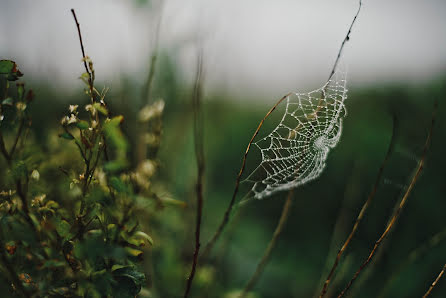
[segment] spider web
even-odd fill
[[[344,102],[347,97],[347,93],[345,76],[339,80],[339,74],[335,74],[335,79],[329,80],[322,88],[306,93],[292,93],[287,96],[285,111],[279,124],[274,128],[272,132],[260,140],[253,143],[261,152],[261,162],[243,182],[254,183],[248,196],[258,199],[262,199],[280,191],[288,190],[304,184],[317,178],[323,172],[330,149],[335,147],[339,140],[342,132],[342,119],[347,113]]]

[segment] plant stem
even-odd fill
[[[241,167],[236,179],[234,191],[230,202],[224,214],[222,221],[218,227],[215,233],[204,249],[202,256],[202,258],[206,258],[210,253],[219,237],[223,231],[229,220],[230,215],[233,208],[238,191],[241,178],[246,166],[246,160],[252,144],[255,138],[258,134],[264,122],[271,114],[277,107],[280,103],[284,101],[287,97],[291,95],[289,92],[288,94],[279,99],[273,107],[268,111],[264,117],[260,122],[251,139],[244,154]]]
[[[438,105],[435,101],[434,109],[432,117],[431,124],[427,138],[424,147],[422,155],[414,175],[398,207],[384,231],[378,240],[376,241],[374,246],[366,260],[362,264],[344,289],[338,296],[338,298],[343,297],[345,293],[349,290],[353,283],[357,278],[362,271],[369,263],[372,259],[375,253],[385,239],[388,234],[396,222],[402,210],[405,205],[410,194],[422,171],[424,166],[428,150],[430,146],[433,129],[435,122],[436,113]]]
[[[359,6],[357,11],[355,15],[347,33],[344,39],[338,52],[338,54],[334,64],[331,72],[327,81],[330,81],[335,72],[342,53],[345,43],[350,40],[350,34],[354,24],[358,16],[362,6],[362,0],[359,0]]]
[[[393,117],[393,127],[392,134],[387,152],[383,161],[378,171],[378,174],[376,178],[375,183],[366,201],[362,207],[360,212],[349,235],[341,248],[338,252],[336,258],[332,267],[324,283],[324,285],[319,297],[324,297],[327,292],[328,288],[333,276],[336,269],[342,256],[349,244],[355,234],[358,227],[376,193],[381,180],[384,169],[392,152],[394,147],[397,127],[397,121],[396,117]]]
[[[291,208],[294,190],[295,189],[291,189],[288,193],[287,198],[283,207],[282,213],[278,224],[274,232],[273,236],[268,245],[264,253],[262,258],[258,264],[255,272],[243,290],[239,298],[242,298],[246,296],[248,292],[252,289],[257,282],[264,270],[270,258],[271,254],[284,227],[288,218]]]
[[[201,113],[201,107],[202,86],[203,56],[201,51],[198,57],[198,64],[193,98],[194,122],[194,128],[195,150],[197,165],[197,181],[196,185],[197,203],[196,217],[195,240],[195,248],[193,256],[193,261],[191,271],[187,281],[186,289],[184,295],[185,298],[189,296],[197,265],[200,246],[200,233],[202,216],[203,202],[203,182],[205,165],[204,156],[204,147],[203,143],[204,139],[203,132],[203,119]]]
[[[445,264],[440,272],[437,277],[431,285],[427,292],[423,295],[423,298],[424,298],[428,297],[431,293],[433,289],[436,285],[444,273],[446,269],[446,264]]]
[[[83,42],[80,28],[80,24],[78,22],[74,9],[71,9],[72,14],[74,18],[77,28],[80,44],[82,53],[83,61],[84,66],[87,73],[89,77],[88,80],[90,91],[91,99],[93,103],[94,101],[94,93],[93,78],[92,74],[89,69],[87,64],[85,52]]]

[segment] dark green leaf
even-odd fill
[[[68,140],[73,140],[74,138],[71,134],[64,132],[66,133],[63,133],[59,134],[59,137],[61,137]]]

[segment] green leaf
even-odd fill
[[[14,68],[16,68],[16,64],[14,61],[8,60],[0,60],[0,74],[8,74],[12,72],[13,72]]]
[[[140,292],[142,284],[145,282],[145,275],[137,270],[131,266],[125,266],[127,267],[120,268],[113,271],[113,276],[117,283],[114,290],[115,297],[124,297],[122,298],[130,297],[134,297]]]
[[[73,140],[74,138],[71,134],[64,132],[66,133],[63,133],[59,134],[59,137],[61,137],[68,140]]]
[[[16,80],[23,75],[17,68],[17,64],[13,61],[9,60],[0,60],[0,75],[5,77],[9,81],[14,81]]]
[[[79,129],[84,130],[89,128],[89,126],[88,122],[84,120],[81,120],[77,122],[76,125]]]
[[[142,256],[143,252],[143,251],[129,247],[125,247],[125,251],[131,256],[136,257],[138,258]]]
[[[104,164],[104,170],[107,172],[111,173],[115,173],[125,169],[128,165],[128,163],[124,160],[114,160],[116,161],[111,161]]]
[[[143,239],[147,240],[147,243],[148,241],[150,245],[153,245],[153,240],[149,235],[142,231],[138,231],[136,232],[135,232],[134,236],[139,237]]]
[[[108,116],[108,112],[106,108],[102,105],[99,103],[95,103],[94,102],[93,107],[102,114],[106,116]]]
[[[119,193],[129,193],[129,189],[126,184],[117,177],[115,176],[114,176],[110,178],[109,182],[111,187],[117,191]]]
[[[13,98],[9,97],[5,99],[2,101],[3,106],[4,105],[8,105],[12,106],[13,104]]]
[[[56,230],[61,237],[66,238],[70,233],[71,225],[65,220],[60,220],[56,225]]]

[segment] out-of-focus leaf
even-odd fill
[[[5,99],[2,101],[3,106],[4,105],[8,105],[12,106],[13,104],[13,98],[9,97]]]
[[[111,187],[117,191],[119,193],[130,193],[129,188],[122,180],[115,176],[114,176],[110,178],[109,182]]]
[[[153,240],[149,235],[142,231],[139,231],[135,232],[134,236],[137,237],[144,239],[148,242],[149,242],[150,245],[153,245]]]
[[[115,160],[113,161],[108,162],[104,165],[104,169],[106,172],[113,173],[119,172],[123,170],[128,167],[128,162],[125,160]]]
[[[6,79],[10,81],[15,81],[15,80],[24,75],[17,69],[17,65],[14,61],[8,60],[0,60],[0,75],[6,77]]]
[[[89,128],[89,126],[88,122],[84,120],[81,120],[77,122],[76,125],[79,129],[84,130]]]
[[[114,279],[119,283],[115,288],[115,293],[116,297],[134,297],[140,292],[142,284],[145,282],[145,275],[131,266],[125,266],[127,267],[120,268],[113,271],[113,275]]]
[[[131,256],[136,257],[138,258],[142,256],[143,252],[140,250],[129,247],[125,247],[125,251]]]
[[[116,147],[118,151],[125,152],[123,153],[127,152],[128,145],[126,140],[122,133],[120,128],[120,124],[123,120],[123,116],[116,116],[109,121],[105,123],[104,127],[104,131],[109,141]]]
[[[66,133],[62,133],[58,136],[68,140],[73,140],[74,138],[72,135],[65,132]]]
[[[61,220],[57,222],[56,223],[56,230],[61,237],[66,238],[70,233],[71,225],[65,220]]]
[[[104,106],[99,103],[95,103],[94,102],[93,107],[102,114],[106,116],[108,115],[108,111],[107,110]]]

